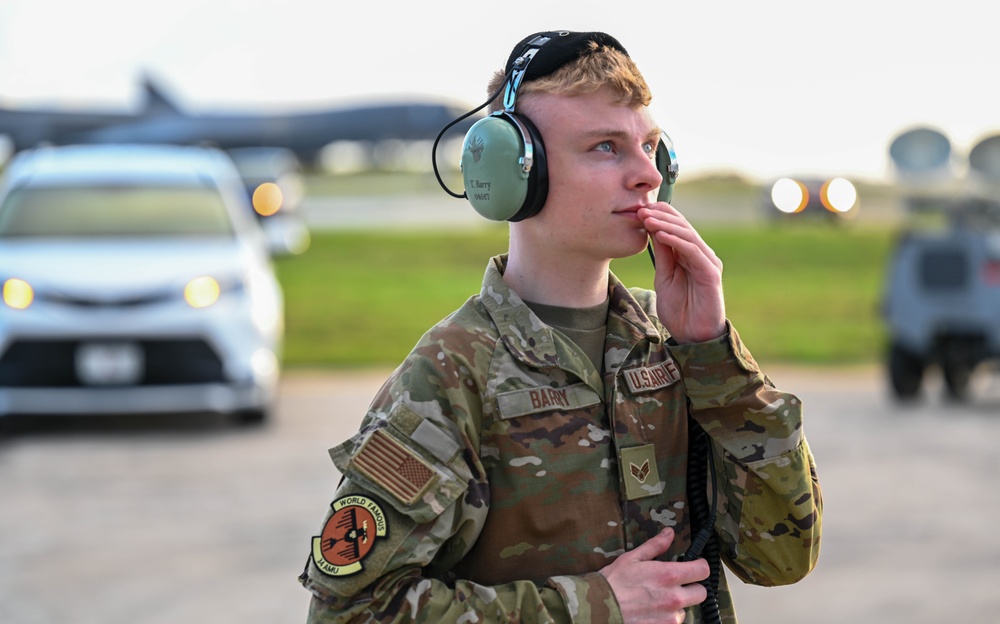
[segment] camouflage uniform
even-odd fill
[[[719,517],[716,523],[723,559],[739,578],[764,586],[795,582],[812,569],[818,554],[822,502],[812,457],[803,434],[799,399],[778,391],[761,372],[732,327],[723,338],[696,345],[674,345],[655,315],[654,292],[625,288],[612,274],[603,377],[575,344],[540,321],[501,278],[506,259],[500,255],[489,262],[481,293],[429,331],[377,394],[358,434],[329,452],[344,477],[300,581],[313,593],[309,622],[621,622],[621,612],[609,585],[598,570],[669,526],[677,535],[664,560],[675,560],[691,541],[686,488],[688,409],[711,437],[717,468]],[[724,577],[719,592],[724,622],[736,622]],[[701,621],[698,607],[689,610],[688,622]]]

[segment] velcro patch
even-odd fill
[[[542,412],[560,410],[570,410],[597,404],[601,402],[600,396],[592,389],[585,384],[581,383],[561,388],[554,388],[546,386],[521,389],[502,393],[497,396],[498,407],[501,417],[505,419]]]
[[[357,470],[381,486],[405,505],[410,505],[417,501],[436,479],[436,473],[421,457],[381,430],[376,430],[365,442],[353,458],[352,463]]]
[[[662,493],[664,484],[660,481],[653,444],[648,444],[642,446],[626,448],[620,451],[620,459],[627,500],[633,500]]]
[[[339,499],[331,504],[332,514],[327,521],[320,535],[313,538],[312,545],[312,558],[318,569],[329,576],[347,576],[363,571],[362,560],[366,558],[378,539],[386,537],[388,530],[386,518],[380,506],[372,499],[358,495],[351,495]]]
[[[627,385],[632,393],[642,393],[660,389],[671,385],[680,379],[680,373],[675,363],[671,359],[650,366],[631,368],[623,372]]]

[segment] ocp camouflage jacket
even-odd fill
[[[763,586],[793,583],[811,571],[818,556],[822,502],[813,459],[803,433],[799,399],[775,389],[759,369],[732,326],[724,337],[703,344],[674,345],[656,317],[654,292],[625,288],[612,274],[603,378],[579,348],[562,334],[543,324],[503,281],[504,256],[490,261],[481,293],[429,331],[379,391],[357,435],[329,451],[343,478],[300,580],[313,594],[310,622],[620,622],[622,613],[600,569],[670,525],[676,540],[663,560],[675,560],[691,543],[687,490],[688,410],[710,436],[716,461],[718,518],[715,525],[725,563],[740,579]],[[723,577],[719,595],[724,621],[735,622],[731,599]],[[690,610],[687,622],[701,621],[698,607]]]

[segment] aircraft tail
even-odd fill
[[[142,87],[145,101],[143,111],[144,114],[181,114],[182,112],[175,104],[172,99],[168,97],[162,87],[155,82],[150,76],[147,75],[142,78]]]

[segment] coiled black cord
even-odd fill
[[[710,566],[710,576],[701,583],[707,591],[707,598],[701,603],[702,619],[706,624],[722,624],[718,601],[718,591],[721,572],[721,554],[717,536],[714,531],[718,503],[716,472],[709,436],[693,418],[689,418],[689,450],[687,484],[687,494],[690,507],[690,514],[692,541],[690,548],[680,557],[680,561],[692,561],[702,556]],[[707,491],[710,482],[712,492]]]

